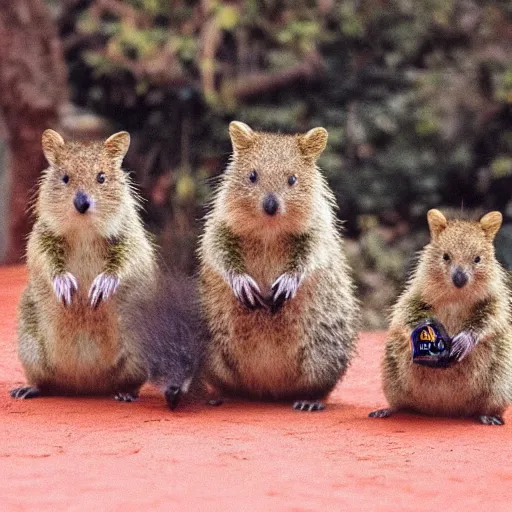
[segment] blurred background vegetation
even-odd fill
[[[226,127],[231,119],[241,119],[256,129],[296,132],[323,125],[329,132],[329,146],[319,162],[338,198],[340,218],[344,220],[348,247],[364,309],[364,328],[385,327],[387,311],[396,297],[413,262],[416,251],[428,241],[425,214],[431,206],[476,214],[495,208],[503,212],[506,222],[497,242],[499,257],[505,265],[512,267],[512,4],[509,0],[480,1],[476,0],[254,0],[225,2],[213,0],[21,0],[16,4],[44,4],[55,30],[54,41],[67,68],[67,83],[58,108],[59,126],[72,137],[102,136],[123,128],[133,134],[133,143],[125,162],[147,198],[145,220],[159,238],[167,261],[189,272],[194,271],[194,247],[214,177],[221,173],[231,150]],[[6,260],[13,261],[20,255],[15,252]],[[24,235],[12,230],[11,237]]]

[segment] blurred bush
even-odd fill
[[[329,145],[320,162],[337,196],[348,236],[359,241],[351,246],[358,284],[367,306],[366,326],[377,327],[383,325],[383,312],[396,296],[412,254],[425,242],[425,214],[432,206],[470,209],[500,209],[508,222],[512,215],[512,4],[506,0],[318,0],[176,1],[160,0],[52,0],[52,4],[65,49],[74,101],[108,118],[134,134],[134,144],[127,161],[148,198],[146,220],[160,235],[167,260],[192,271],[195,241],[210,188],[209,178],[221,173],[230,152],[226,123],[237,118],[259,129],[297,132],[322,124],[330,132]],[[506,227],[500,240],[501,247],[512,247],[512,227]],[[499,250],[504,262],[511,264],[511,251]]]

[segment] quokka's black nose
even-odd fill
[[[461,288],[465,286],[468,281],[468,277],[466,273],[460,268],[457,268],[453,274],[452,277],[452,281],[454,285],[458,288]]]
[[[85,214],[89,208],[90,206],[90,202],[88,197],[84,192],[78,191],[80,192],[77,192],[73,201],[73,203],[77,211],[81,214]]]
[[[279,208],[279,204],[277,199],[275,195],[273,194],[268,194],[264,199],[263,204],[263,208],[266,214],[272,216],[276,214]]]

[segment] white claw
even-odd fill
[[[451,354],[456,356],[458,362],[462,361],[473,349],[476,345],[477,341],[472,333],[467,331],[462,331],[453,338],[452,341]]]
[[[114,274],[101,273],[96,277],[91,286],[89,292],[90,306],[95,307],[102,301],[107,301],[116,292],[120,282],[119,277]]]
[[[274,299],[284,294],[286,300],[293,299],[296,295],[299,288],[304,278],[303,274],[291,273],[284,273],[276,279],[272,286],[273,294]]]
[[[228,282],[236,298],[243,303],[247,299],[252,306],[258,304],[265,306],[261,301],[260,296],[261,292],[259,287],[255,280],[250,276],[246,274],[233,274],[228,277]]]
[[[62,274],[57,275],[53,280],[52,284],[54,292],[59,302],[60,302],[66,306],[70,305],[72,301],[72,296],[74,292],[78,289],[78,283],[75,277],[71,273],[67,272]]]

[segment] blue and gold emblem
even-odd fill
[[[428,319],[417,326],[411,334],[412,359],[415,364],[437,368],[444,368],[449,366],[452,362],[450,357],[451,341],[442,325],[433,319]]]

